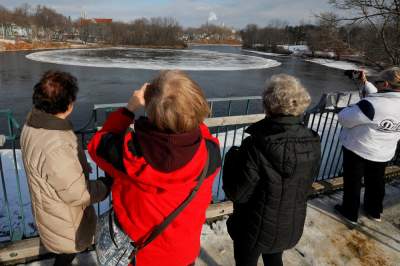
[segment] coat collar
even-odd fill
[[[54,115],[44,112],[35,108],[33,108],[31,112],[28,114],[27,121],[27,125],[34,128],[41,128],[49,130],[62,130],[66,131],[73,130],[73,128],[72,123],[68,120],[59,118]]]
[[[257,133],[276,128],[281,128],[287,126],[292,126],[301,125],[303,122],[303,117],[301,116],[277,116],[275,117],[266,117],[263,119],[249,126],[245,131],[247,133],[251,135],[257,134]]]
[[[163,132],[158,129],[146,118],[141,117],[141,118],[135,121],[135,128],[136,136],[145,159],[154,168],[163,172],[172,172],[186,165],[193,157],[197,151],[202,140],[201,130],[198,128],[190,132],[178,134]]]

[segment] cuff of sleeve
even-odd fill
[[[122,114],[127,116],[133,120],[135,118],[135,114],[129,110],[125,107],[123,107],[121,113],[122,111]]]
[[[122,133],[126,131],[126,130],[129,126],[134,120],[134,114],[128,110],[124,108],[121,108],[111,113],[108,117],[101,130],[102,131],[114,133]]]

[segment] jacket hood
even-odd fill
[[[304,129],[301,116],[293,117],[295,116],[281,116],[272,118],[268,117],[260,121],[255,123],[245,131],[252,136],[254,141],[261,152],[268,160],[272,168],[276,170],[283,178],[287,178],[293,176],[296,166],[295,161],[293,156],[296,156],[294,152],[290,152],[286,157],[281,155],[285,153],[282,150],[282,141],[288,138],[289,134],[293,138],[301,138],[311,140],[309,139],[317,140],[318,144],[320,139],[312,135],[309,131]]]
[[[278,116],[276,117],[266,117],[263,119],[249,126],[245,131],[247,133],[251,135],[264,135],[277,134],[284,131],[288,127],[301,125],[302,123],[302,117],[300,116]]]
[[[196,129],[190,132],[179,134],[163,132],[156,128],[147,118],[141,117],[135,123],[135,133],[142,153],[145,160],[155,169],[162,172],[172,172],[184,166],[192,159],[199,147],[202,139],[202,136],[199,128]]]
[[[33,108],[31,112],[28,115],[27,120],[26,122],[28,126],[35,128],[41,128],[49,130],[63,130],[67,131],[69,130],[73,130],[73,128],[72,123],[68,120],[59,118],[54,115],[44,112],[35,108]]]

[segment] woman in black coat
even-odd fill
[[[311,101],[309,94],[297,79],[288,75],[283,74],[273,76],[267,85],[263,95],[263,103],[266,114],[266,118],[250,126],[246,131],[250,136],[245,139],[240,147],[232,147],[226,155],[223,178],[223,188],[227,196],[234,204],[234,211],[228,222],[228,231],[234,242],[234,253],[236,265],[257,265],[258,258],[262,255],[264,264],[269,266],[282,265],[282,254],[284,250],[294,247],[302,235],[306,212],[306,203],[314,177],[319,169],[320,153],[320,139],[318,134],[307,128],[302,121],[302,115],[309,105]]]

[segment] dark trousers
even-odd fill
[[[75,253],[71,254],[56,254],[55,259],[54,266],[67,266],[71,265],[71,264],[73,260],[77,254]]]
[[[353,221],[357,221],[360,204],[360,196],[362,183],[361,182],[363,176],[364,178],[365,189],[364,198],[364,208],[367,213],[375,217],[379,217],[383,210],[383,201],[385,193],[384,175],[387,162],[375,162],[364,159],[346,148],[343,148],[343,169],[344,173],[343,204],[342,203],[343,210],[347,217]]]
[[[283,266],[282,256],[283,252],[274,253],[268,254],[264,254],[260,251],[256,249],[251,250],[241,247],[237,243],[236,245],[234,240],[234,259],[235,257],[236,266],[256,266],[259,258],[261,255],[265,266]]]

